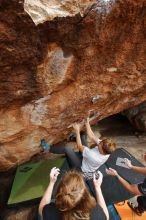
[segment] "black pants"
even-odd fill
[[[80,152],[77,153],[73,151],[73,149],[69,147],[65,147],[65,152],[66,158],[68,162],[69,166],[71,169],[75,169],[81,171],[82,159],[82,153]],[[81,141],[84,146],[87,146],[87,135],[85,133],[81,133]]]
[[[137,198],[138,206],[138,207],[141,212],[146,211],[146,197],[144,196],[140,196]]]

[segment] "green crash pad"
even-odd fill
[[[49,176],[50,170],[54,167],[60,168],[63,166],[64,162],[64,158],[58,158],[60,159],[51,160],[47,160],[35,163],[28,163],[24,165],[19,166],[17,169],[13,184],[8,202],[8,206],[12,206],[18,204],[20,204],[24,202],[36,200],[42,197],[48,185],[49,181]]]

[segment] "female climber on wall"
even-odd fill
[[[48,187],[40,203],[39,208],[39,212],[42,217],[43,215],[43,220],[47,220],[51,219],[56,220],[75,220],[80,219],[93,220],[97,219],[98,220],[109,220],[109,214],[101,191],[102,175],[99,171],[98,179],[94,174],[93,180],[96,193],[96,200],[91,196],[87,188],[82,175],[76,171],[70,171],[66,173],[60,182],[55,195],[55,203],[51,202],[51,198],[53,189],[58,176],[60,171],[55,166],[50,173],[50,182]]]
[[[116,149],[116,145],[112,140],[107,138],[101,139],[97,138],[95,134],[94,134],[92,130],[89,122],[89,118],[87,118],[87,120],[85,124],[88,137],[97,145],[92,149],[91,149],[87,146],[87,142],[85,142],[85,138],[83,141],[83,135],[80,134],[80,124],[76,123],[72,125],[75,131],[76,135],[76,140],[78,149],[80,153],[80,154],[77,155],[70,147],[66,147],[65,150],[66,157],[70,166],[70,168],[75,168],[73,169],[81,170],[84,174],[85,178],[90,179],[92,178],[94,172],[97,172],[100,166],[105,163],[108,159],[111,153]]]

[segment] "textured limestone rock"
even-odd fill
[[[146,46],[146,27],[145,0],[97,1],[95,5],[90,8],[89,6],[92,1],[86,1],[87,7],[82,16],[75,10],[72,15],[65,17],[57,17],[52,20],[36,26],[29,15],[24,10],[24,2],[19,0],[0,0],[0,51],[1,55],[0,60],[0,171],[6,170],[29,159],[33,155],[40,151],[40,139],[45,138],[50,144],[55,143],[67,138],[72,130],[70,127],[73,122],[77,121],[81,121],[86,118],[89,112],[99,120],[108,116],[122,111],[139,104],[146,100],[146,56],[145,52]],[[72,7],[67,2],[67,12]],[[51,1],[54,5],[60,1]],[[58,11],[56,16],[60,16]]]
[[[123,114],[127,116],[127,117],[130,121],[138,130],[142,131],[146,131],[146,101],[137,106],[124,111]]]
[[[74,78],[73,73],[75,61],[75,57],[71,53],[66,56],[65,57],[64,52],[62,48],[53,43],[49,45],[48,49],[48,53],[42,64],[41,63],[38,67],[37,75],[36,79],[40,87],[40,90],[43,95],[49,94],[53,92],[60,88],[60,89],[64,87]]]
[[[42,23],[49,20],[52,20],[57,17],[62,17],[73,16],[79,13],[83,16],[86,9],[96,2],[96,0],[90,0],[92,1],[86,0],[62,0],[64,1],[56,0],[50,0],[52,1],[44,0],[36,0],[38,1],[32,0],[25,0],[24,3],[24,7],[25,11],[29,14],[36,25],[40,23]]]

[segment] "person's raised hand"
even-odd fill
[[[98,173],[95,173],[93,175],[93,181],[95,188],[97,188],[101,187],[102,182],[103,180],[103,176],[101,172],[99,170]],[[97,175],[98,174],[98,177]]]
[[[86,126],[90,125],[90,120],[88,116],[86,120],[85,119],[85,124]]]
[[[75,123],[74,122],[73,127],[76,132],[79,131],[80,131],[80,124],[79,123]]]
[[[124,158],[124,161],[126,165],[130,168],[132,168],[132,165],[130,160],[126,158]]]
[[[116,170],[111,168],[107,169],[106,168],[106,173],[109,175],[114,176],[118,176],[118,174]]]
[[[50,172],[50,182],[55,183],[59,174],[60,174],[60,169],[55,167],[53,167]]]

